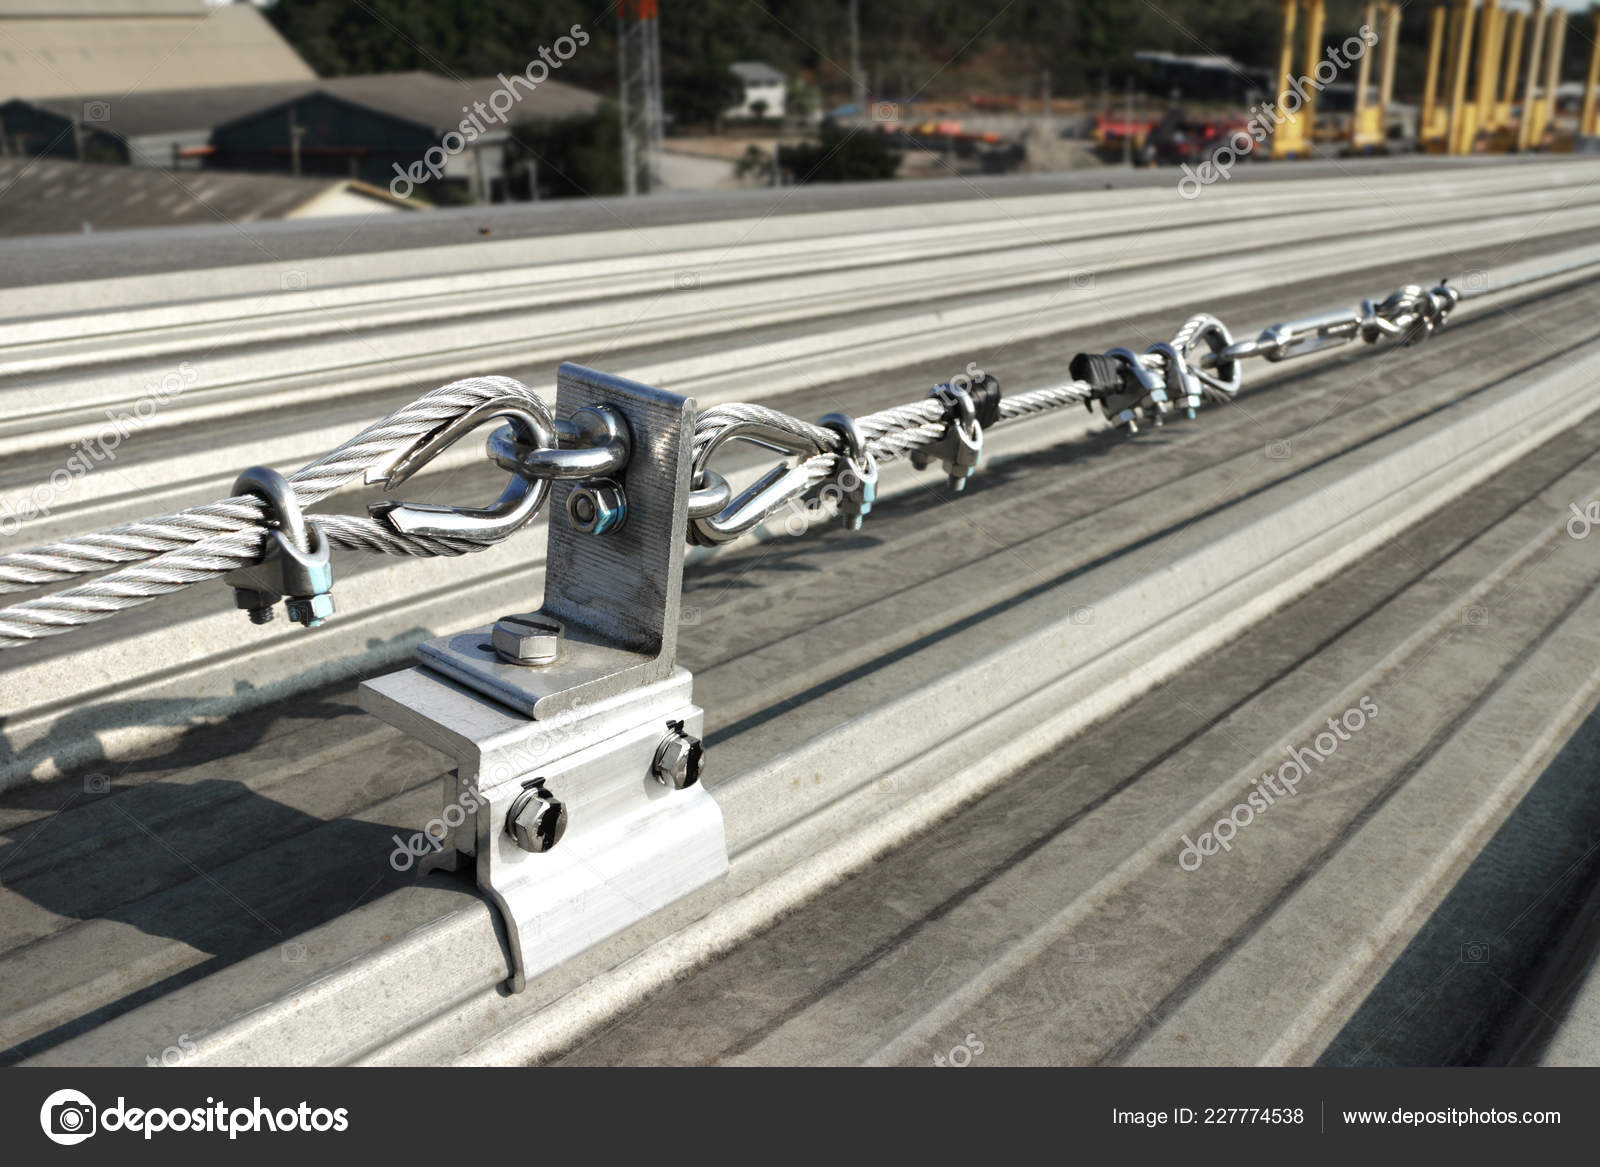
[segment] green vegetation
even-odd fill
[[[846,129],[830,124],[823,126],[819,143],[785,147],[782,153],[783,166],[795,183],[872,181],[893,178],[901,161],[901,154],[892,148],[877,134],[869,130]]]
[[[524,200],[531,197],[530,184],[537,181],[539,199],[622,194],[624,190],[624,169],[621,157],[621,130],[617,111],[614,105],[603,104],[593,116],[552,121],[531,121],[514,125],[506,154],[512,197]]]
[[[862,57],[876,94],[892,98],[963,96],[971,92],[1033,93],[1041,70],[1049,68],[1056,95],[1096,95],[1103,86],[1120,87],[1137,49],[1163,49],[1186,54],[1225,53],[1248,65],[1275,66],[1280,34],[1279,0],[1015,0],[1002,6],[987,0],[901,0],[862,4]],[[591,31],[592,42],[561,68],[558,78],[609,93],[615,90],[615,4],[602,0],[472,0],[279,0],[266,12],[286,37],[322,75],[418,69],[486,77],[521,65],[576,22]],[[681,123],[703,124],[714,118],[723,95],[713,92],[729,62],[764,59],[792,76],[803,69],[825,90],[824,109],[849,94],[848,0],[662,0],[663,81],[669,108]],[[1402,74],[1421,71],[1427,7],[1410,4],[1405,13],[1405,39],[1414,51],[1402,54]],[[1362,5],[1355,0],[1330,0],[1327,38],[1343,38],[1359,24]]]

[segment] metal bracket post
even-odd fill
[[[703,714],[692,702],[692,676],[675,663],[695,409],[691,400],[571,364],[558,374],[557,414],[566,418],[584,407],[606,404],[625,418],[632,440],[631,460],[616,486],[626,494],[627,521],[603,533],[582,530],[568,518],[567,497],[583,483],[557,482],[552,493],[543,616],[559,629],[560,647],[546,664],[509,663],[495,651],[492,626],[426,642],[418,649],[421,666],[363,683],[360,700],[366,710],[452,756],[458,769],[445,777],[440,863],[471,856],[479,886],[501,910],[509,940],[512,989],[726,873],[728,863],[721,811],[698,780]]]

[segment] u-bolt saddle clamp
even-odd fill
[[[259,562],[224,575],[223,582],[234,589],[236,606],[247,611],[253,624],[270,623],[278,600],[287,598],[286,609],[289,619],[308,628],[319,626],[334,610],[330,546],[321,530],[307,523],[291,484],[276,470],[257,466],[242,473],[234,484],[233,495],[253,495],[266,502],[269,530]]]
[[[942,462],[952,491],[961,493],[981,462],[983,450],[983,427],[977,406],[967,388],[953,382],[936,386],[926,396],[938,399],[946,405],[946,430],[937,442],[912,452],[909,458],[916,469],[924,470],[936,460]]]

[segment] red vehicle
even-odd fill
[[[1159,121],[1146,136],[1140,155],[1146,165],[1177,165],[1202,161],[1210,157],[1237,132],[1248,133],[1247,122],[1238,118],[1201,120],[1189,118],[1181,109],[1174,109]]]

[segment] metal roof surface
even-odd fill
[[[168,171],[153,168],[90,164],[44,159],[0,158],[0,238],[190,224],[224,224],[283,218],[332,189],[347,185],[347,180],[229,173],[214,171]]]
[[[0,99],[69,96],[92,90],[119,95],[142,89],[195,89],[215,86],[315,80],[314,72],[251,4],[228,5],[208,11],[164,2],[150,5],[80,6],[43,12],[37,2],[0,10]]]

